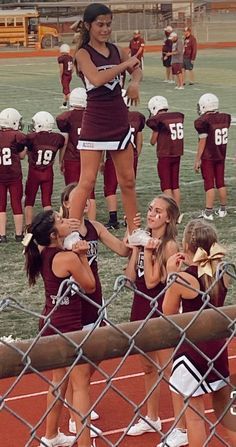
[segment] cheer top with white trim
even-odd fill
[[[195,344],[198,350],[194,349],[189,343],[185,342],[180,346],[174,357],[170,382],[175,387],[171,387],[172,391],[179,392],[186,396],[188,395],[197,396],[215,391],[227,385],[222,378],[228,378],[229,374],[227,347],[218,355],[227,341],[224,339],[210,341],[203,341]],[[181,299],[183,313],[187,312],[198,311],[203,307],[204,303],[200,293],[193,299]],[[197,271],[197,266],[190,266],[185,271],[198,279],[200,291],[204,292],[205,288],[202,281],[198,276]],[[227,291],[222,279],[221,280],[218,306],[223,306]],[[212,366],[210,361],[216,357]],[[204,309],[210,308],[207,305]]]
[[[133,321],[137,321],[145,319],[150,313],[153,308],[151,305],[151,300],[159,295],[163,291],[165,284],[161,282],[154,287],[155,288],[148,289],[145,282],[144,273],[144,251],[140,249],[136,270],[136,277],[135,284],[138,290],[151,298],[149,299],[142,296],[137,293],[134,293],[133,301],[130,320]],[[162,306],[164,298],[164,292],[155,301],[155,305],[156,310],[150,318],[155,318],[160,316],[160,311],[162,314]]]
[[[57,307],[58,299],[57,294],[62,282],[66,279],[70,279],[69,276],[64,278],[58,277],[53,273],[52,268],[53,259],[56,254],[65,250],[56,247],[45,247],[41,253],[42,265],[40,273],[43,279],[45,291],[45,296],[46,300],[42,315],[46,316],[53,310],[50,320],[51,324],[62,332],[68,332],[82,329],[82,309],[81,302],[82,298],[78,294],[69,292],[63,299]],[[46,327],[42,335],[44,336],[56,334],[52,327]],[[39,324],[39,328],[42,329],[45,323],[43,319],[40,319]]]
[[[128,118],[128,110],[124,102],[121,94],[120,75],[115,76],[112,80],[98,87],[94,86],[80,71],[80,75],[87,91],[87,106],[84,114],[83,119],[80,137],[78,145],[78,149],[91,150],[114,150],[125,149],[128,145],[132,136]],[[108,70],[121,63],[121,60],[118,48],[114,44],[106,43],[109,53],[107,57],[97,51],[88,44],[83,47],[89,54],[92,61],[99,71]]]

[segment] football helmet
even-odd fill
[[[48,112],[44,111],[39,111],[41,112],[37,112],[32,118],[32,130],[36,132],[47,131],[52,131],[53,127],[54,127],[55,123],[54,117]]]
[[[7,128],[15,130],[23,130],[22,117],[20,114],[16,109],[12,108],[6,108],[0,112],[0,128]]]
[[[60,51],[60,53],[70,53],[70,46],[67,44],[62,44],[59,49]]]
[[[69,97],[69,106],[72,107],[81,107],[85,108],[87,104],[87,96],[86,91],[84,88],[80,88],[80,87],[72,90]]]
[[[122,95],[125,105],[129,108],[131,105],[131,99],[126,96],[126,90],[124,89],[122,89]]]
[[[168,110],[168,103],[166,98],[162,96],[155,96],[151,98],[148,103],[148,108],[151,115],[155,115],[161,110]]]
[[[202,95],[199,100],[197,106],[197,110],[199,115],[201,115],[205,113],[206,112],[219,110],[219,100],[217,96],[213,94],[209,93],[205,93],[207,94]]]

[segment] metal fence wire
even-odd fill
[[[184,283],[177,272],[169,275],[166,287],[157,297],[151,298],[135,289],[135,285],[124,276],[119,276],[115,282],[113,294],[99,308],[97,322],[90,331],[80,331],[63,334],[52,326],[51,319],[52,313],[45,317],[45,325],[34,339],[26,340],[14,340],[9,337],[3,337],[0,341],[0,378],[13,378],[9,381],[4,381],[4,391],[0,398],[0,416],[7,413],[11,421],[14,417],[29,435],[24,447],[37,445],[41,438],[47,416],[53,406],[59,401],[68,407],[81,417],[83,426],[80,432],[76,434],[75,444],[85,426],[91,428],[89,416],[93,410],[107,399],[106,406],[112,405],[108,393],[114,392],[128,407],[126,427],[116,431],[116,441],[112,440],[109,431],[97,434],[97,446],[103,445],[113,447],[120,446],[131,426],[140,418],[146,421],[159,434],[164,446],[168,435],[178,424],[181,417],[189,407],[198,412],[192,405],[191,395],[183,396],[183,405],[178,417],[173,417],[171,404],[169,418],[171,424],[167,430],[165,426],[160,431],[153,426],[151,421],[145,419],[145,405],[152,392],[159,387],[169,385],[169,377],[166,371],[171,365],[175,354],[183,343],[187,343],[207,361],[208,369],[205,375],[198,382],[194,391],[203,384],[208,374],[213,371],[228,386],[230,398],[226,404],[221,406],[221,411],[207,410],[202,417],[207,427],[208,438],[202,447],[220,445],[233,447],[224,431],[219,430],[219,425],[228,411],[235,417],[233,431],[236,431],[236,413],[235,409],[236,389],[233,377],[225,379],[213,364],[236,335],[236,305],[216,307],[210,302],[209,289],[204,293],[196,289],[191,289],[202,295],[202,308],[196,312],[181,313],[171,316],[164,315],[157,310],[157,301],[174,282]],[[88,413],[82,415],[62,397],[60,390],[62,383],[67,380],[72,370],[79,363],[89,363],[101,376],[102,389],[93,402]],[[51,406],[46,411],[46,397],[45,400],[45,410],[32,424],[32,414],[29,421],[22,410],[11,404],[11,397],[24,376],[31,373],[41,380],[45,388],[50,386],[53,390],[54,400]],[[143,395],[139,402],[134,402],[129,393],[129,388],[125,391],[120,385],[119,376],[121,369],[128,359],[135,354],[143,356],[155,366],[157,373],[157,382],[147,395]],[[109,306],[117,297],[121,297],[128,289],[135,292],[150,302],[150,312],[145,320],[131,323],[114,324],[109,317]],[[41,315],[26,308],[13,298],[6,298],[0,301],[0,310],[7,319],[9,311],[16,310],[27,317],[40,319]],[[200,341],[225,339],[224,345],[213,359],[208,358],[197,345]],[[161,367],[148,353],[165,348],[172,348],[168,362]],[[236,280],[236,267],[230,263],[221,263],[218,267],[215,283],[211,287],[226,273],[231,276],[232,280]],[[68,367],[62,381],[55,385],[46,371],[66,366]],[[65,282],[59,290],[54,311],[63,301],[75,283],[68,281],[64,290]],[[107,371],[105,360],[118,358],[113,373]],[[42,337],[44,330],[49,327],[54,328],[57,335]],[[80,290],[81,298],[95,304]],[[7,430],[14,430],[14,426],[8,425]],[[150,318],[155,314],[159,314],[160,318]],[[169,392],[166,386],[165,401]],[[155,445],[147,440],[145,445]],[[191,287],[184,282],[186,289]],[[105,326],[99,327],[103,320]],[[18,441],[17,446],[23,447]],[[11,447],[5,444],[4,447]],[[41,445],[45,445],[41,440]]]

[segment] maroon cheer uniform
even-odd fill
[[[70,94],[70,83],[72,78],[73,64],[73,59],[71,55],[67,54],[62,54],[57,58],[58,64],[63,64],[63,71],[61,77],[61,81],[63,92],[63,94],[67,96],[68,95]]]
[[[84,113],[81,131],[78,148],[85,150],[121,150],[127,148],[132,136],[131,130],[128,121],[128,111],[121,94],[120,75],[118,75],[113,79],[104,85],[97,87],[90,83],[88,79],[80,72],[80,75],[84,83],[87,93],[87,106]],[[88,44],[83,47],[88,53],[91,59],[99,71],[104,70],[108,70],[114,66],[121,63],[120,55],[118,49],[114,44],[106,43],[110,53],[108,57],[106,57],[97,51]]]
[[[138,290],[148,296],[150,299],[146,298],[142,296],[137,293],[134,293],[133,301],[130,320],[135,321],[144,320],[150,313],[155,306],[155,310],[150,318],[155,318],[160,316],[160,311],[162,314],[162,306],[164,298],[164,293],[162,293],[165,286],[165,284],[161,282],[151,289],[147,289],[144,276],[144,252],[142,249],[139,253],[136,271],[136,277],[135,284]],[[151,304],[152,299],[156,297],[155,303]]]
[[[210,341],[204,341],[195,344],[200,352],[197,352],[188,342],[183,342],[175,354],[172,369],[172,374],[170,380],[171,385],[173,385],[185,396],[190,395],[197,396],[217,390],[225,386],[226,384],[223,378],[228,378],[229,372],[227,348],[221,351],[225,344],[225,339]],[[204,299],[201,292],[193,299],[189,299],[181,298],[182,308],[183,313],[188,312],[197,311],[204,307],[205,309],[210,307],[204,305]],[[197,266],[190,266],[185,271],[199,280],[199,288],[203,293],[205,289],[200,277],[198,278]],[[221,287],[219,295],[219,302],[216,306],[223,306],[227,291],[221,278]],[[212,360],[217,357],[212,363],[210,368],[210,360]],[[199,388],[197,386],[199,382]]]
[[[184,130],[183,132],[184,115],[179,112],[162,112],[149,118],[146,122],[147,126],[151,128],[153,131],[158,133],[156,151],[158,159],[157,168],[160,180],[161,190],[164,191],[168,189],[174,190],[179,188],[179,178],[180,158],[183,154],[184,144]]]
[[[52,268],[53,259],[56,254],[63,251],[63,249],[56,247],[45,247],[41,253],[42,264],[41,271],[41,275],[44,281],[45,295],[46,300],[42,315],[46,316],[53,312],[50,316],[50,323],[61,332],[67,332],[76,331],[82,329],[81,316],[82,309],[81,306],[81,297],[74,292],[69,292],[63,299],[57,307],[57,304],[59,299],[57,296],[59,288],[65,279],[70,279],[70,277],[60,278],[53,273]],[[44,329],[42,336],[54,335],[57,332],[49,326]],[[44,319],[40,319],[39,325],[40,331],[45,324]]]
[[[227,146],[229,129],[231,122],[231,115],[225,113],[215,112],[209,112],[204,114],[195,120],[194,125],[199,135],[199,138],[206,138],[206,144],[201,159],[201,170],[204,181],[204,185],[205,191],[212,189],[216,186],[217,189],[225,186],[224,175],[225,165],[225,161]]]
[[[26,143],[26,135],[19,130],[3,129],[0,132],[0,212],[6,212],[7,202],[7,193],[9,190],[12,210],[14,215],[22,214],[22,198],[23,194],[22,175],[21,163],[19,153],[24,150]]]
[[[136,142],[137,134],[142,131],[145,125],[145,117],[142,113],[133,111],[128,111],[128,119],[131,127],[132,133],[132,139],[134,151],[134,167],[135,175],[136,177],[137,170],[138,158],[138,154],[136,148]],[[116,173],[114,164],[110,155],[107,151],[104,172],[104,193],[105,197],[116,194],[117,187],[118,185]]]
[[[65,112],[56,117],[57,126],[61,132],[68,134],[68,140],[63,160],[64,169],[64,173],[65,184],[67,185],[71,183],[79,182],[80,174],[80,153],[78,147],[78,142],[81,130],[82,119],[84,113],[84,109],[73,109]],[[95,194],[93,189],[90,198],[95,200]]]
[[[51,198],[53,190],[53,164],[58,150],[63,147],[65,139],[61,134],[53,132],[42,131],[40,132],[33,132],[27,135],[27,142],[29,167],[25,190],[25,206],[33,206],[36,198],[37,192],[40,186],[42,195],[41,199],[43,207],[51,206]]]

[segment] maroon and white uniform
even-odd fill
[[[70,91],[70,83],[72,78],[73,64],[73,59],[71,55],[67,54],[62,54],[57,58],[58,64],[63,64],[63,71],[61,77],[61,82],[63,90],[64,95],[69,95]]]
[[[136,145],[137,133],[142,132],[145,126],[145,117],[142,113],[134,111],[128,111],[128,117],[129,123],[131,127],[132,133],[132,140],[134,151],[134,165],[135,177],[137,172],[138,156]],[[115,167],[110,154],[107,151],[106,158],[104,170],[104,193],[105,197],[116,194],[117,187],[118,185]]]
[[[19,153],[23,151],[26,145],[26,135],[19,130],[3,129],[0,132],[0,212],[6,212],[7,202],[7,192],[9,191],[10,195],[11,205],[14,215],[22,214],[22,199],[23,193],[22,174],[21,163]]]
[[[34,206],[35,200],[39,188],[40,186],[42,195],[41,199],[43,207],[51,206],[51,198],[53,190],[53,164],[58,150],[63,147],[65,139],[61,134],[53,132],[44,131],[40,132],[33,132],[27,135],[27,142],[29,167],[25,191],[25,206]]]
[[[63,251],[63,249],[56,247],[45,247],[41,253],[42,262],[41,273],[44,283],[46,302],[42,314],[43,316],[47,316],[52,312],[50,319],[52,325],[62,332],[76,331],[82,329],[82,311],[81,302],[82,298],[77,294],[73,292],[69,292],[65,298],[60,303],[57,308],[58,299],[57,296],[60,285],[66,279],[70,279],[70,277],[62,278],[58,277],[53,273],[52,268],[53,259],[56,254]],[[56,332],[49,326],[42,333],[43,336],[54,335]],[[39,329],[41,330],[45,324],[43,319],[40,319],[39,324]]]
[[[188,342],[183,342],[175,354],[172,369],[172,374],[170,380],[171,385],[174,385],[183,395],[188,396],[188,395],[197,396],[215,391],[225,386],[226,384],[222,377],[229,378],[229,372],[227,347],[218,355],[225,343],[224,339],[211,341],[205,341],[195,344],[200,351],[198,353]],[[188,312],[197,311],[204,307],[204,310],[210,306],[205,306],[202,294],[200,293],[193,299],[185,299],[183,296],[181,300],[183,313]],[[190,266],[185,271],[198,279],[200,291],[205,291],[204,286],[197,273],[197,266]],[[218,305],[223,307],[227,291],[221,278],[221,291],[219,295],[219,300]],[[209,362],[215,358],[216,358],[211,366]]]
[[[79,182],[81,166],[80,161],[80,152],[78,148],[78,142],[81,130],[82,119],[84,113],[84,109],[74,109],[63,113],[59,115],[56,119],[57,125],[60,131],[68,134],[68,141],[63,160],[64,174],[65,184],[67,185],[75,182]],[[95,194],[94,188],[90,196],[90,199],[95,199]]]
[[[197,132],[198,132],[199,138],[206,138],[206,144],[201,159],[201,170],[204,181],[204,185],[205,191],[212,189],[216,186],[217,189],[225,186],[224,175],[225,165],[225,161],[228,139],[229,128],[231,123],[231,115],[219,112],[209,112],[204,114],[194,121],[194,125]]]
[[[147,126],[151,128],[153,131],[158,133],[156,151],[158,159],[157,168],[158,174],[160,179],[161,189],[163,191],[170,189],[174,190],[179,188],[179,178],[180,158],[183,154],[184,146],[184,115],[180,112],[161,112],[149,118],[146,122]]]
[[[130,320],[135,321],[144,320],[150,313],[155,306],[155,310],[149,318],[155,318],[160,316],[160,311],[162,314],[162,306],[164,298],[164,294],[162,292],[166,284],[161,282],[158,285],[151,289],[148,289],[145,282],[144,273],[144,252],[142,248],[139,253],[137,265],[136,270],[136,277],[135,284],[138,290],[148,296],[150,299],[144,297],[140,295],[136,292],[134,295],[132,307]],[[151,303],[152,299],[157,297],[160,293],[160,295],[155,301],[152,306]]]
[[[87,240],[89,247],[87,253],[88,262],[95,278],[96,288],[95,292],[86,294],[92,301],[98,305],[98,307],[90,303],[82,298],[82,318],[83,326],[86,326],[96,322],[98,318],[98,312],[103,303],[101,285],[98,273],[97,257],[98,253],[98,240],[99,240],[96,228],[94,226],[89,220],[85,220],[85,225],[87,231],[85,237],[78,232],[72,233],[65,238],[64,243],[64,247],[69,247],[78,240]]]
[[[112,80],[102,86],[96,87],[81,73],[79,73],[84,83],[87,93],[87,106],[84,113],[81,131],[78,148],[85,150],[121,150],[127,148],[132,136],[131,129],[128,120],[128,111],[121,94],[120,75],[118,75]],[[110,54],[106,57],[95,50],[88,44],[83,47],[89,54],[92,61],[99,70],[107,70],[121,63],[120,55],[117,47],[113,44],[107,43]]]

